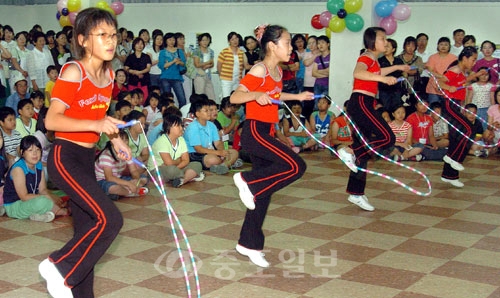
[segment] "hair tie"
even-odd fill
[[[269,24],[260,24],[262,25],[258,25],[254,30],[254,34],[257,40],[260,42],[263,35],[266,29]]]

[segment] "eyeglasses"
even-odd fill
[[[111,40],[116,41],[117,39],[117,33],[110,34],[108,33],[99,33],[95,34],[88,34],[90,35],[99,37],[102,41],[103,40],[107,41],[111,39]]]

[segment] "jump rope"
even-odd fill
[[[156,159],[153,153],[151,145],[147,141],[148,150],[153,162],[158,181],[149,170],[146,165],[134,157],[132,161],[140,167],[145,169],[162,197],[166,207],[171,229],[183,271],[188,297],[191,298],[191,288],[189,275],[180,244],[180,241],[177,234],[175,224],[177,225],[185,244],[193,270],[193,272],[196,288],[197,297],[201,297],[201,291],[198,272],[194,255],[187,236],[183,227],[176,213],[168,200],[166,191],[164,186]],[[145,136],[146,134],[144,128],[141,122],[136,120],[132,120],[124,124],[117,125],[118,128],[121,129],[138,124],[141,126],[142,132]]]
[[[359,129],[348,115],[344,113],[348,121],[352,126],[363,143],[369,150],[379,157],[391,163],[395,164],[421,176],[427,184],[427,191],[420,191],[412,187],[398,179],[386,174],[376,171],[357,167],[358,171],[362,171],[388,180],[419,196],[429,196],[432,191],[431,183],[427,176],[419,170],[402,163],[390,159],[376,151],[368,142]],[[284,106],[289,111],[290,115],[294,117],[307,134],[319,144],[331,151],[334,154],[344,163],[349,166],[348,163],[342,160],[337,150],[336,150],[313,135],[305,126],[293,113],[289,107],[281,101],[277,100],[271,100],[273,104],[278,104]],[[342,109],[334,102],[331,99],[328,95],[315,95],[314,99],[325,98],[338,110],[342,113]]]

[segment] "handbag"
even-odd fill
[[[181,76],[185,74],[186,74],[187,70],[186,66],[185,65],[183,66],[178,66],[179,72]],[[181,55],[180,57],[180,54],[179,49],[177,49],[177,55],[180,60]],[[186,62],[187,64],[187,61]]]

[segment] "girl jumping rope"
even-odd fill
[[[302,176],[306,169],[306,163],[288,147],[274,138],[275,123],[279,122],[278,115],[278,105],[272,104],[272,100],[313,100],[314,94],[306,91],[299,94],[282,93],[282,71],[277,64],[281,62],[289,61],[292,50],[290,33],[284,28],[276,25],[266,27],[262,35],[261,45],[263,61],[255,65],[241,81],[240,85],[230,97],[231,103],[240,104],[246,103],[246,120],[242,130],[241,145],[251,156],[252,170],[235,174],[233,178],[238,189],[240,198],[248,209],[244,221],[236,249],[239,253],[248,257],[253,264],[262,267],[268,267],[269,264],[262,254],[264,243],[264,235],[262,229],[262,225],[273,193],[288,185]]]
[[[122,215],[114,203],[106,195],[97,182],[94,170],[95,144],[99,139],[99,133],[108,134],[119,159],[131,159],[131,149],[119,138],[117,124],[125,123],[105,115],[110,103],[114,77],[110,62],[114,56],[117,39],[116,20],[109,12],[96,8],[88,8],[78,13],[73,29],[76,61],[69,62],[62,67],[60,75],[53,89],[51,103],[45,122],[47,129],[55,131],[56,138],[48,160],[49,174],[54,183],[70,197],[69,205],[73,216],[74,235],[61,249],[54,252],[38,266],[40,273],[47,282],[47,289],[52,297],[80,297],[93,298],[94,267],[116,237],[123,223]]]
[[[370,137],[369,147],[365,145],[358,135],[354,133],[352,148],[343,148],[338,151],[340,158],[348,165],[351,170],[347,187],[347,191],[350,195],[348,200],[352,203],[367,211],[373,211],[374,207],[369,202],[364,193],[366,184],[366,172],[362,171],[358,171],[358,167],[362,169],[366,169],[368,160],[370,159],[370,147],[374,150],[378,151],[393,146],[395,142],[395,137],[387,123],[374,109],[374,102],[378,89],[378,82],[393,85],[397,83],[397,78],[387,75],[397,70],[406,71],[410,70],[410,66],[406,65],[394,65],[389,67],[381,68],[376,57],[385,52],[387,43],[385,31],[383,28],[375,27],[370,27],[365,30],[363,39],[365,48],[365,52],[359,56],[353,73],[354,77],[353,91],[347,106],[347,113],[351,118],[361,133],[365,138]]]

